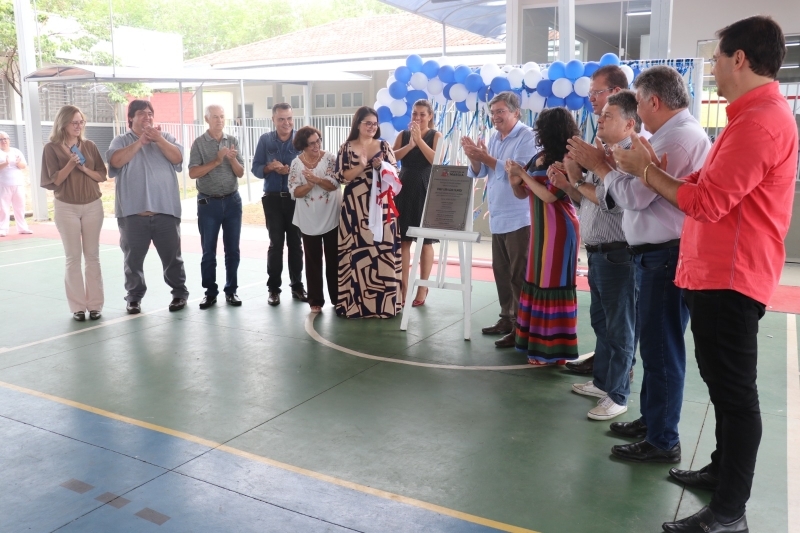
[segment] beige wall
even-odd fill
[[[759,14],[769,15],[779,22],[786,34],[800,34],[800,0],[760,0],[756,2],[749,0],[715,0],[711,1],[683,0],[674,0],[670,58],[696,57],[698,41],[714,39],[716,31],[740,19]]]

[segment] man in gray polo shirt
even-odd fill
[[[202,284],[207,293],[199,305],[200,309],[207,309],[215,304],[219,290],[216,281],[216,251],[219,232],[222,228],[226,271],[225,298],[229,305],[240,306],[241,302],[236,293],[238,285],[237,274],[240,258],[239,246],[242,222],[242,202],[238,190],[238,178],[243,176],[244,171],[237,138],[224,133],[225,117],[223,107],[212,104],[205,109],[205,120],[209,126],[208,130],[194,141],[190,151],[189,176],[197,181],[198,224],[203,252],[201,263]]]
[[[184,308],[189,294],[185,284],[186,277],[181,254],[180,224],[181,208],[176,173],[182,170],[183,149],[169,133],[163,132],[153,126],[154,112],[150,101],[132,100],[128,107],[128,132],[113,139],[105,155],[109,165],[109,177],[116,178],[115,212],[120,232],[120,245],[123,252],[127,309],[129,315],[141,312],[140,303],[147,289],[144,278],[143,265],[151,241],[160,257],[165,281],[172,289],[173,299],[169,305],[169,311],[177,311]]]

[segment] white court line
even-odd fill
[[[138,318],[167,310],[168,306],[144,313],[128,315],[105,321],[98,325],[59,335],[17,346],[0,348],[0,354],[2,354],[49,342],[55,340],[80,334]],[[258,282],[239,287],[239,289],[252,287],[253,286],[264,284],[267,280],[263,280]],[[197,298],[192,300],[187,300],[187,305],[202,300],[202,298]]]
[[[798,362],[798,339],[796,315],[787,313],[787,488],[789,533],[800,533],[800,370]]]
[[[33,263],[65,258],[66,256],[62,255],[48,258],[41,259],[22,262],[14,263],[10,264],[0,265],[0,268],[23,265]],[[101,249],[100,252],[108,251],[119,250],[119,248],[108,248],[104,249]]]
[[[527,364],[521,365],[493,366],[465,366],[459,365],[427,363],[398,359],[377,356],[356,351],[336,344],[322,337],[314,328],[313,323],[317,315],[316,313],[309,313],[305,322],[305,330],[312,338],[321,344],[338,351],[351,355],[367,359],[391,363],[430,368],[453,370],[490,371],[513,370],[524,370],[542,368],[546,368],[546,366],[539,366]],[[582,360],[591,356],[594,352],[582,356],[577,360]]]
[[[60,246],[62,246],[62,243],[56,243],[54,244],[49,244],[29,247],[12,249],[0,251],[0,255],[2,253],[9,253],[16,252],[45,247]]]

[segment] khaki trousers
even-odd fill
[[[66,257],[65,288],[69,306],[72,313],[83,311],[101,311],[104,303],[104,292],[99,253],[99,239],[104,217],[102,202],[98,199],[88,204],[70,204],[54,199],[54,213],[55,223],[61,237]],[[82,269],[82,258],[85,259],[85,284]]]

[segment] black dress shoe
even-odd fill
[[[565,366],[567,370],[577,374],[583,374],[588,375],[593,374],[593,364],[594,356],[591,356],[579,362],[567,362]]]
[[[669,469],[669,475],[674,479],[687,486],[700,489],[715,490],[719,484],[719,479],[707,472],[708,465],[697,471],[687,470],[681,470],[674,468]]]
[[[625,437],[642,439],[646,437],[647,433],[647,426],[642,422],[640,418],[632,422],[615,422],[610,424],[610,430],[617,434]]]
[[[84,311],[81,311],[73,313],[73,319],[76,321],[85,321],[85,313]]]
[[[89,318],[92,320],[97,320],[101,318],[101,313],[102,312],[94,310],[96,311],[89,311]]]
[[[226,294],[226,303],[232,306],[241,306],[242,302],[240,298],[235,294]]]
[[[301,289],[294,290],[294,288],[291,292],[293,300],[294,299],[296,299],[302,302],[308,302],[308,298],[307,294],[305,290],[301,288]]]
[[[669,450],[662,450],[643,440],[635,443],[622,445],[616,445],[612,447],[612,454],[616,457],[627,461],[640,462],[677,463],[681,461],[681,449],[679,443]]]
[[[666,522],[662,524],[663,531],[669,533],[749,533],[749,529],[747,524],[746,515],[743,515],[738,519],[727,524],[719,522],[710,508],[705,506],[696,514],[674,522]]]
[[[207,309],[216,304],[218,298],[214,297],[204,296],[199,305],[199,309],[203,310]]]
[[[268,300],[268,304],[272,306],[276,306],[280,304],[280,293],[274,292],[270,292],[269,295]]]
[[[137,314],[141,312],[141,308],[140,303],[139,301],[129,301],[126,306],[126,310],[128,314]]]
[[[500,339],[495,342],[495,346],[500,348],[504,348],[515,347],[515,331],[512,331],[504,336]]]
[[[182,310],[186,305],[187,302],[185,298],[174,298],[169,305],[168,309],[171,312]]]
[[[514,331],[514,325],[512,321],[508,318],[502,317],[492,326],[482,328],[482,333],[488,335],[506,335]]]

